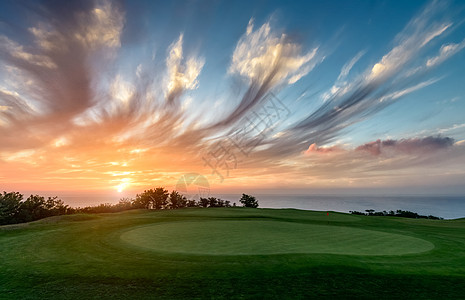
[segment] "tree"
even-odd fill
[[[187,200],[186,206],[189,207],[197,207],[198,205],[197,201],[193,199],[189,200]]]
[[[69,206],[64,204],[64,202],[56,196],[54,197],[50,197],[46,200],[45,207],[48,212],[50,216],[59,215],[69,214],[70,210]]]
[[[209,200],[206,198],[200,197],[199,201],[198,206],[205,208],[207,208],[209,204]]]
[[[19,216],[21,222],[28,222],[36,220],[43,218],[48,217],[48,211],[46,208],[46,201],[44,197],[37,195],[30,195],[26,201],[22,202],[19,208]]]
[[[242,194],[242,196],[239,202],[243,204],[243,207],[257,208],[259,206],[258,202],[254,196],[251,196],[246,194]]]
[[[171,209],[175,209],[185,207],[187,201],[185,197],[176,191],[174,190],[170,193],[169,198],[169,206]]]
[[[0,194],[0,225],[18,223],[17,217],[18,219],[19,208],[23,199],[23,195],[18,192],[10,192],[8,193],[4,191],[3,194]]]
[[[214,197],[209,197],[208,199],[208,203],[209,207],[219,207],[218,199]]]
[[[161,187],[154,189],[146,190],[141,194],[137,194],[134,203],[134,208],[147,208],[145,209],[153,208],[158,210],[165,208],[169,194],[167,189],[166,191],[163,187]]]
[[[375,211],[376,210],[370,209],[366,209],[368,210],[364,210],[366,211],[368,215],[373,215]]]
[[[116,210],[117,211],[121,211],[128,210],[132,208],[133,208],[133,204],[135,201],[135,200],[130,198],[124,197],[122,199],[121,197],[118,203],[119,204],[114,205]]]
[[[166,190],[162,187],[160,187],[155,189],[154,197],[152,198],[153,200],[153,204],[155,209],[160,210],[158,209],[163,209],[167,205],[167,201],[169,194],[168,190]]]
[[[150,208],[152,203],[152,199],[150,195],[153,193],[153,190],[145,190],[143,193],[139,194],[136,195],[136,199],[134,200],[133,205],[136,208],[143,208],[148,209]]]

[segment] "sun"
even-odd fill
[[[130,179],[128,178],[123,178],[125,179],[121,179],[121,183],[115,186],[116,189],[118,193],[120,193],[124,191],[129,185],[129,183]]]

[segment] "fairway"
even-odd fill
[[[135,210],[108,214],[88,214],[53,217],[30,223],[0,226],[0,299],[253,299],[328,299],[347,298],[370,299],[374,298],[421,299],[463,299],[465,292],[465,220],[430,220],[358,216],[332,212],[305,211],[292,209],[194,208],[162,211]]]
[[[404,235],[339,226],[319,225],[277,221],[230,221],[224,220],[222,221],[185,222],[175,222],[146,226],[131,230],[120,235],[123,241],[139,247],[156,251],[189,254],[216,255],[262,255],[292,253],[319,253],[353,255],[399,255],[423,252],[433,249],[434,245],[428,241]]]

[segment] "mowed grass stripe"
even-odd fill
[[[316,253],[350,255],[401,255],[425,252],[435,248],[431,242],[410,236],[392,233],[341,226],[306,224],[289,222],[262,220],[214,220],[201,222],[170,222],[140,227],[126,232],[121,235],[122,241],[146,250],[158,252],[176,253],[202,255],[264,255],[294,253]]]

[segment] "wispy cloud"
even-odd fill
[[[443,62],[455,54],[462,50],[465,46],[465,40],[464,40],[460,43],[453,43],[442,45],[437,56],[431,58],[427,60],[426,65],[428,67],[432,67],[437,65]]]
[[[409,85],[419,79],[418,74],[405,78],[405,74],[418,59],[418,53],[434,39],[444,33],[450,26],[449,22],[436,23],[431,20],[444,8],[442,4],[432,2],[400,32],[395,39],[396,45],[376,63],[367,67],[362,74],[348,80],[340,86],[334,85],[326,94],[325,103],[305,118],[288,129],[289,134],[273,141],[272,151],[283,154],[297,153],[307,148],[309,143],[323,145],[333,140],[344,129],[371,116],[393,101],[379,101],[388,99],[394,100],[414,91],[434,83],[435,79]],[[350,60],[346,67],[351,65]]]
[[[276,85],[282,83],[293,84],[310,72],[313,68],[322,59],[317,57],[318,48],[315,48],[306,53],[302,53],[302,47],[298,44],[293,42],[284,34],[278,34],[273,31],[269,22],[265,23],[261,27],[254,31],[253,18],[249,22],[246,33],[242,36],[237,45],[232,56],[232,61],[229,70],[230,73],[236,73],[248,79],[253,82],[263,85],[267,80],[269,85]]]
[[[205,62],[203,58],[190,57],[190,58],[184,61],[183,54],[183,34],[181,34],[178,40],[169,46],[169,54],[166,60],[167,72],[167,87],[166,98],[168,103],[172,103],[177,98],[181,95],[184,90],[189,90],[197,88],[198,84],[197,78],[199,75],[203,67]]]
[[[360,59],[366,52],[367,51],[361,51],[348,62],[343,66],[340,73],[338,77],[338,81],[345,79],[353,67]]]
[[[246,80],[247,88],[240,101],[233,111],[210,127],[215,129],[231,127],[248,113],[262,104],[268,94],[273,91],[288,85],[293,84],[309,73],[312,69],[324,59],[324,55],[318,53],[318,48],[314,48],[304,53],[301,45],[292,41],[285,33],[278,33],[272,29],[270,22],[264,24],[254,31],[253,19],[251,19],[248,24],[246,32],[239,40],[232,55],[231,63],[229,69],[229,73],[239,75]]]

